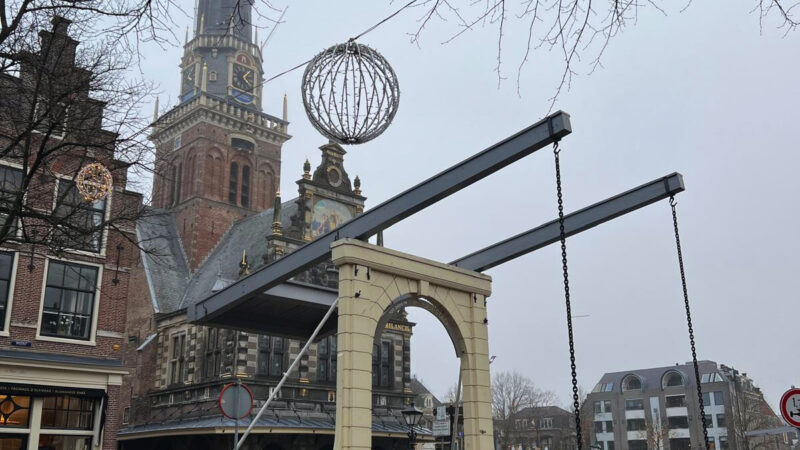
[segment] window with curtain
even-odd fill
[[[57,261],[49,261],[46,281],[44,302],[42,312],[40,334],[46,336],[85,340],[89,340],[91,336],[91,330],[94,311],[99,269],[95,267]]]

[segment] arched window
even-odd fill
[[[176,201],[176,187],[177,171],[177,167],[173,165],[171,168],[170,180],[170,196],[168,206],[173,206]]]
[[[241,199],[241,206],[246,207],[250,207],[250,191],[249,187],[250,183],[250,167],[246,165],[242,167]]]
[[[178,164],[176,171],[177,172],[176,176],[174,180],[175,184],[175,193],[174,204],[180,203],[181,199],[181,194],[182,172],[182,164]]]
[[[673,370],[668,372],[663,376],[662,381],[662,387],[683,386],[684,384],[684,380],[683,375],[679,372]]]
[[[230,168],[229,194],[229,202],[233,204],[237,204],[238,176],[238,166],[236,162],[232,162]]]
[[[642,382],[640,378],[635,375],[631,374],[625,377],[622,382],[622,392],[629,391],[642,391]]]

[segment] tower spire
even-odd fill
[[[200,25],[197,34],[220,35],[230,35],[252,44],[253,33],[252,28],[252,0],[199,0],[197,7],[197,17],[200,17]]]

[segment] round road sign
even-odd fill
[[[782,416],[786,422],[795,427],[800,427],[800,388],[793,388],[784,393],[780,402],[780,408]]]
[[[229,383],[222,388],[219,397],[219,406],[223,414],[230,419],[242,419],[249,416],[253,406],[253,395],[249,388],[243,384]]]

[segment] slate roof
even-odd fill
[[[642,382],[642,389],[647,390],[653,388],[661,388],[662,376],[671,371],[676,371],[682,374],[687,386],[695,386],[694,368],[692,362],[684,364],[677,364],[673,366],[668,366],[607,373],[602,376],[598,383],[601,384],[613,383],[613,392],[620,392],[622,379],[629,374],[633,374],[639,377]],[[718,372],[717,362],[704,360],[698,362],[701,374],[707,373]]]
[[[239,279],[239,264],[242,258],[242,250],[246,251],[251,273],[264,264],[263,256],[267,253],[267,237],[271,231],[273,220],[273,210],[271,209],[245,217],[232,225],[206,259],[194,273],[190,272],[174,218],[172,215],[162,210],[153,210],[137,223],[137,235],[142,243],[144,265],[156,313],[169,313],[178,311],[207,297],[215,286],[231,284]],[[281,203],[281,222],[286,230],[289,226],[291,217],[297,210],[296,198]]]
[[[335,419],[331,414],[307,412],[287,412],[278,414],[274,411],[269,411],[258,420],[256,427],[273,428],[306,429],[320,429],[335,430]],[[225,427],[229,428],[235,425],[234,421],[219,415],[217,416],[170,422],[158,422],[120,429],[117,434],[121,437],[153,432],[203,430]],[[373,415],[372,426],[373,432],[397,433],[405,434],[409,431],[402,418],[392,416],[379,416]],[[240,429],[244,429],[250,425],[252,418],[239,420]],[[416,427],[417,434],[432,435],[431,430],[421,427]]]
[[[416,378],[412,377],[411,382],[411,389],[417,398],[418,397],[430,394],[433,400],[433,406],[434,408],[444,405],[432,392],[430,392],[424,384]],[[423,404],[419,404],[415,406],[420,406]]]
[[[189,280],[189,270],[185,255],[173,216],[165,211],[152,209],[147,212],[137,223],[136,231],[142,252],[142,257],[155,312],[160,313],[172,312],[177,309]]]

